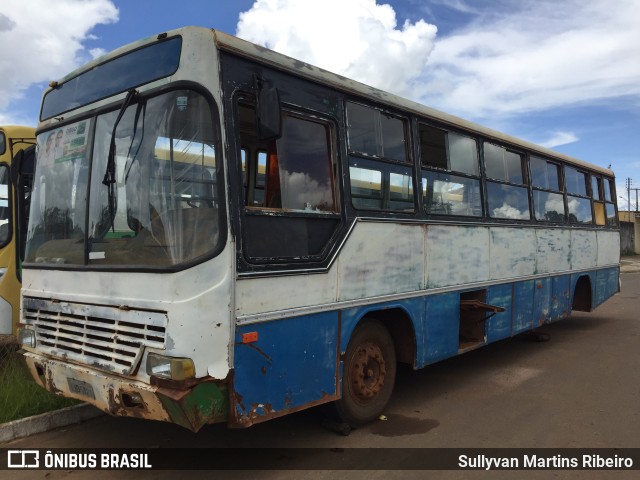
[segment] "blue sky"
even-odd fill
[[[635,25],[640,15],[640,0],[392,0],[387,2],[369,0],[121,0],[1,0],[0,11],[0,123],[36,125],[41,94],[48,83],[98,55],[138,39],[181,26],[196,25],[216,28],[422,103],[607,168],[610,164],[616,175],[620,209],[627,209],[625,179],[631,177],[634,187],[640,187],[640,29]],[[632,209],[637,206],[632,192]]]

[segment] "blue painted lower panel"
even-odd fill
[[[425,297],[425,316],[422,322],[425,326],[425,341],[422,347],[422,352],[418,351],[418,360],[417,365],[420,367],[458,354],[459,331],[460,293],[448,293],[440,295]]]
[[[487,297],[486,302],[492,305],[503,307],[506,311],[498,313],[491,317],[486,322],[487,343],[489,343],[509,337],[511,333],[512,305],[512,298],[514,285],[510,284],[491,286],[487,290]]]
[[[238,327],[235,336],[233,389],[235,395],[232,414],[238,423],[247,425],[281,415],[324,398],[337,396],[336,371],[338,360],[338,346],[339,330],[338,311],[318,314]],[[257,342],[243,343],[244,334],[257,335]]]
[[[514,335],[532,329],[534,324],[534,315],[531,314],[534,312],[535,281],[532,280],[518,283],[514,285],[513,312],[511,334]]]
[[[595,298],[595,306],[599,305],[614,294],[619,291],[619,268],[611,268],[597,271],[596,275],[597,281],[596,279],[597,284]]]
[[[456,355],[468,347],[462,348],[460,338],[461,306],[461,292],[459,291],[364,306],[237,327],[234,348],[234,370],[232,396],[232,421],[247,425],[313,405],[338,398],[342,367],[340,357],[345,351],[353,330],[361,319],[370,314],[387,324],[391,332],[411,331],[414,341],[412,351],[413,367],[418,368]],[[618,292],[619,267],[594,271],[490,286],[480,291],[486,303],[504,308],[505,310],[480,321],[484,334],[484,342],[481,334],[476,346],[501,340],[569,316],[577,282],[584,277],[589,279],[592,309]],[[256,341],[242,343],[245,334],[258,337]],[[398,328],[393,322],[402,322],[407,329]],[[402,348],[412,348],[406,342]]]

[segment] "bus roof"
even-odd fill
[[[14,138],[35,138],[35,128],[33,127],[14,125],[0,125],[0,131],[4,132],[7,137]]]
[[[483,126],[423,105],[399,96],[389,93],[276,52],[217,30],[213,30],[216,42],[220,49],[250,58],[293,73],[324,84],[328,84],[342,91],[364,97],[372,101],[405,110],[424,117],[431,118],[445,124],[475,132],[492,139],[523,148],[542,155],[554,157],[583,168],[600,172],[610,176],[614,176],[613,171],[575,158]]]
[[[57,85],[65,82],[80,74],[127,52],[156,41],[160,37],[164,38],[176,35],[212,35],[218,48],[294,74],[370,100],[377,103],[396,108],[452,126],[480,134],[490,139],[526,149],[534,153],[559,159],[579,167],[611,176],[615,176],[612,170],[589,163],[535,144],[440,111],[320,68],[217,30],[200,27],[188,26],[165,32],[160,35],[145,38],[119,48],[86,64],[65,76],[58,82],[53,82],[44,95]]]

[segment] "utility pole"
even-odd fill
[[[636,194],[636,203],[635,212],[638,213],[639,211],[638,200],[638,196],[639,198],[638,192],[640,189],[640,188],[630,188],[630,190],[634,190]]]
[[[629,176],[626,180],[626,183],[628,196],[627,201],[628,199],[628,218],[629,222],[631,218],[630,214],[631,210],[630,201],[630,193],[631,189],[632,181],[630,177]]]

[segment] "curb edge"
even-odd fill
[[[41,433],[61,427],[81,422],[99,416],[106,414],[92,405],[85,403],[17,420],[12,421],[4,424],[0,424],[0,444],[9,442],[17,439],[26,437],[34,434]]]

